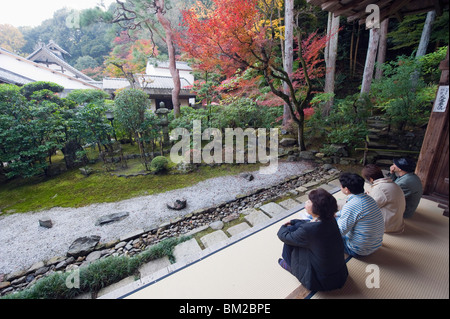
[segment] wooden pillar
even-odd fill
[[[385,63],[386,54],[387,48],[387,38],[389,23],[389,18],[387,18],[381,23],[380,34],[379,46],[378,50],[377,65],[375,79],[381,79],[383,74],[382,70],[381,65]]]
[[[339,16],[335,17],[333,13],[329,12],[329,16],[327,32],[327,44],[325,53],[326,71],[326,75],[324,93],[334,93],[335,84],[336,62],[338,46],[339,28],[340,20]],[[325,116],[329,116],[331,109],[331,107],[334,103],[334,97],[328,102],[326,103],[323,112]]]
[[[441,92],[447,90],[448,93],[449,77],[449,56],[447,51],[446,59],[441,63],[440,68],[442,72],[440,83],[440,88],[436,95],[436,101],[429,122],[416,169],[416,173],[420,178],[424,187],[424,194],[446,197],[448,202],[449,189],[448,191],[449,167],[449,113],[448,100],[444,105],[441,99],[442,95]]]
[[[374,72],[375,63],[377,55],[379,43],[380,33],[380,29],[370,28],[370,34],[369,45],[366,60],[363,79],[361,89],[361,94],[368,94],[370,91],[372,81]]]

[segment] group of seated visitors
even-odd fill
[[[294,219],[282,226],[278,233],[279,239],[284,243],[282,257],[278,261],[281,267],[292,273],[306,288],[312,291],[328,291],[342,288],[346,281],[348,274],[344,253],[356,258],[370,255],[382,246],[383,237],[384,233],[402,233],[404,229],[404,218],[411,218],[418,207],[423,191],[421,181],[415,173],[415,164],[410,158],[395,159],[386,178],[380,168],[373,164],[367,165],[363,168],[361,176],[354,173],[342,173],[339,178],[342,193],[347,195],[347,201],[339,211],[337,202],[333,195],[321,188],[311,191],[308,196],[309,200],[305,204],[305,211],[310,215],[311,219]],[[367,193],[364,188],[366,180],[370,184]]]

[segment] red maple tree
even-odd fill
[[[271,13],[265,6],[264,11],[259,7],[261,0],[213,0],[213,6],[209,8],[199,2],[194,8],[183,12],[183,26],[185,31],[178,35],[178,43],[188,56],[196,60],[198,69],[219,72],[229,78],[235,75],[238,70],[244,71],[250,68],[258,71],[263,76],[273,95],[273,102],[280,104],[286,102],[289,107],[294,120],[298,125],[298,133],[300,150],[305,150],[304,133],[305,109],[309,107],[309,103],[313,89],[312,80],[325,75],[325,68],[321,65],[320,52],[326,45],[326,37],[319,37],[314,33],[302,40],[300,31],[297,41],[298,70],[293,74],[289,74],[284,70],[279,54],[279,39],[276,35],[279,31]],[[285,93],[282,87],[283,83],[287,84],[289,92]],[[248,81],[243,84],[249,85]]]

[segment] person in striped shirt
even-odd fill
[[[365,193],[364,188],[364,179],[357,174],[351,173],[343,173],[339,178],[341,186],[341,191],[348,196],[346,203],[336,215],[337,222],[344,241],[345,252],[349,255],[355,257],[366,256],[371,254],[381,247],[384,233],[384,219],[381,211],[374,199]]]

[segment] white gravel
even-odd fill
[[[53,257],[64,256],[72,242],[81,236],[100,235],[102,243],[114,240],[139,229],[147,229],[196,210],[216,205],[234,199],[236,195],[246,193],[259,188],[274,185],[282,181],[287,177],[299,174],[303,171],[313,168],[310,164],[299,162],[280,162],[276,173],[268,175],[260,174],[259,170],[253,173],[255,179],[250,182],[238,176],[219,177],[207,180],[190,187],[155,195],[135,198],[114,203],[102,203],[80,208],[55,208],[45,211],[11,215],[0,217],[0,274],[6,274],[20,270],[25,270],[37,262],[47,260]],[[119,222],[103,226],[94,226],[99,217],[114,213],[115,212],[129,212],[130,216]],[[188,207],[181,211],[171,211],[165,205],[181,198],[187,199]],[[39,226],[39,219],[49,217],[53,222],[53,228],[47,229]]]

